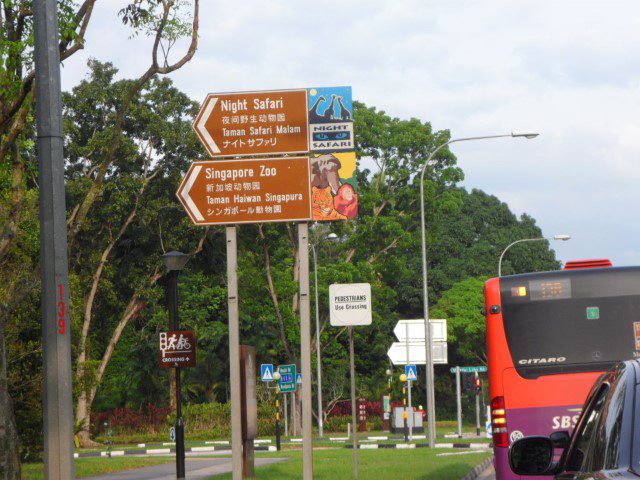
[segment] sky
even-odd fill
[[[507,138],[457,143],[451,147],[466,177],[462,185],[470,190],[477,187],[507,203],[517,215],[527,213],[535,218],[545,237],[570,233],[570,242],[550,242],[560,260],[609,257],[615,265],[640,265],[640,221],[636,215],[640,205],[640,38],[640,3],[636,0],[524,0],[514,1],[482,0],[340,0],[318,1],[296,0],[201,0],[199,47],[193,60],[170,76],[177,87],[195,99],[204,99],[207,93],[214,92],[352,85],[354,98],[400,118],[414,117],[429,122],[435,130],[449,129],[453,138],[501,134],[527,130],[541,133],[537,139]],[[121,24],[116,14],[126,0],[97,1],[84,50],[66,61],[62,72],[63,88],[70,89],[86,76],[88,58],[113,62],[124,78],[140,75],[148,66],[152,40],[143,35],[131,38],[131,30]],[[183,53],[185,45],[174,46],[175,56]]]

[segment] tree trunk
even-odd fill
[[[12,400],[8,392],[6,354],[6,348],[4,332],[4,321],[0,317],[0,480],[19,480],[21,477],[21,469],[19,451],[19,445],[17,431],[13,409]]]

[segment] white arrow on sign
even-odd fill
[[[189,193],[202,168],[200,164],[189,170],[188,176],[184,180],[185,184],[184,188],[179,194],[187,205],[194,217],[199,221],[203,221],[205,220],[202,214],[191,197],[190,197]]]
[[[394,365],[418,364],[422,365],[426,365],[426,344],[417,342],[409,343],[409,358],[407,359],[407,342],[394,342],[388,351],[387,354]],[[444,364],[448,363],[448,350],[446,342],[433,342],[432,347],[433,364]]]
[[[423,319],[412,319],[410,320],[399,320],[394,329],[394,333],[400,342],[407,342],[407,328],[408,332],[409,342],[425,342],[425,328]],[[447,342],[447,323],[445,319],[430,319],[429,322],[431,329],[432,342]]]
[[[200,134],[206,147],[212,155],[221,153],[220,149],[205,127],[206,123],[210,116],[219,98],[208,95],[202,110],[202,114],[194,127],[196,131]]]

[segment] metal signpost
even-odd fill
[[[460,372],[460,367],[455,367],[456,385],[456,394],[457,416],[457,434],[460,439],[462,436],[462,423],[461,400],[461,395]]]
[[[353,433],[354,468],[354,478],[358,479],[358,438],[356,424],[356,401],[353,326],[368,325],[372,324],[371,297],[371,286],[367,283],[357,283],[353,284],[331,284],[329,288],[330,312],[330,325],[335,326],[347,326],[349,331],[350,370],[351,378],[352,429]]]
[[[476,386],[476,382],[478,381],[478,373],[483,373],[487,372],[487,366],[467,366],[461,367],[457,366],[450,369],[451,373],[456,375],[456,389],[457,411],[457,434],[460,439],[462,436],[462,418],[461,395],[461,373],[473,373],[475,381],[474,386],[476,389],[476,425],[477,435],[480,436],[480,422],[479,399],[479,392]]]
[[[73,437],[74,433],[70,336],[69,291],[62,121],[62,113],[57,2],[53,0],[38,0],[33,2],[34,53],[35,71],[37,144],[39,199],[41,275],[42,286],[41,301],[43,360],[43,399],[44,463],[45,477],[49,480],[69,480],[75,478]]]
[[[241,345],[241,374],[240,379],[242,403],[242,434],[243,446],[242,453],[243,465],[242,470],[243,478],[254,478],[254,440],[257,436],[258,431],[257,420],[256,376],[255,361],[255,348],[247,345]]]
[[[323,87],[304,89],[208,94],[192,126],[211,157],[259,156],[298,153],[310,156],[203,162],[194,162],[176,194],[195,225],[234,225],[238,223],[251,223],[297,221],[299,254],[301,370],[305,378],[311,378],[311,353],[308,239],[308,220],[320,221],[353,219],[357,213],[357,197],[353,172],[356,166],[351,87]],[[240,391],[236,379],[239,374],[239,331],[237,287],[237,250],[235,225],[226,228],[229,320],[233,478],[237,480],[241,474]],[[311,381],[302,385],[303,479],[311,480],[313,472]],[[336,208],[326,208],[329,203]]]
[[[393,364],[398,365],[414,364],[425,365],[426,361],[425,333],[422,319],[416,320],[399,320],[394,329],[394,332],[399,341],[393,343],[387,353]],[[447,332],[447,322],[443,319],[430,319],[429,323],[431,327],[432,337],[432,355],[434,364],[448,364]]]
[[[408,407],[410,415],[410,420],[408,424],[409,430],[409,439],[411,440],[413,437],[413,429],[414,425],[415,417],[412,404],[412,382],[417,380],[417,369],[416,365],[409,364],[405,366],[405,374],[407,378],[408,398]]]

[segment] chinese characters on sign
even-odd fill
[[[268,213],[265,205],[247,205],[211,203],[207,209],[190,193],[189,176],[197,176],[191,169],[178,194],[194,222],[200,225],[304,220],[325,221],[356,219],[358,210],[357,171],[353,117],[352,89],[347,86],[302,89],[208,94],[193,126],[200,139],[212,157],[304,153],[310,155],[310,173],[304,195],[309,191],[310,214],[283,214],[283,206],[272,205]],[[254,179],[248,183],[246,178],[232,184],[214,185],[216,189],[229,189],[209,193],[243,193],[251,196],[261,189],[261,182]],[[262,210],[266,218],[259,219]],[[224,199],[210,198],[215,202]],[[295,192],[302,195],[302,189]]]
[[[195,333],[192,331],[169,331],[159,333],[159,343],[158,347],[159,361],[160,368],[185,367],[192,367],[196,365],[196,344]]]
[[[291,221],[305,221],[311,219],[311,212],[309,182],[309,157],[288,157],[253,160],[237,160],[194,162],[190,168],[177,193],[178,198],[182,202],[194,223],[198,225],[205,225]]]
[[[240,156],[308,152],[307,93],[306,89],[292,90],[214,94],[208,95],[199,114],[194,123],[194,128],[211,156]]]

